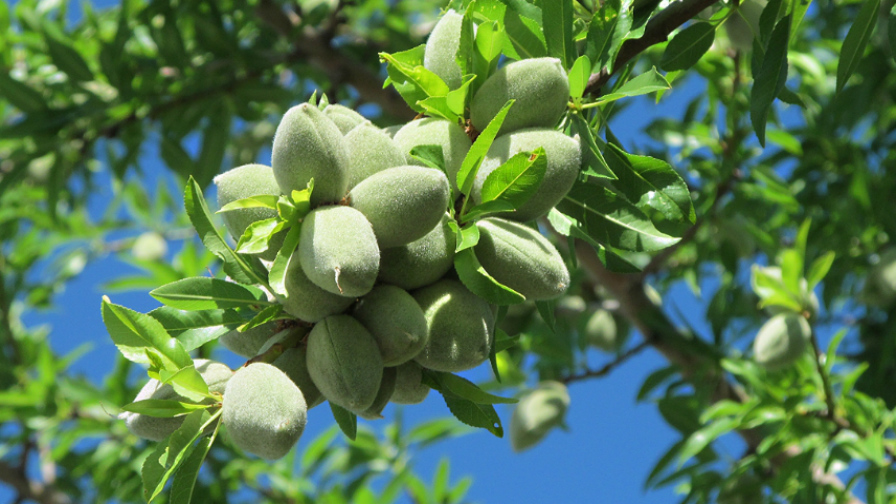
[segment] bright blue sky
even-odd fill
[[[570,432],[554,431],[544,442],[521,454],[512,453],[508,439],[498,439],[483,431],[438,444],[419,453],[413,462],[420,477],[430,481],[440,460],[445,456],[451,460],[453,483],[466,474],[475,478],[467,500],[483,503],[514,502],[523,503],[574,502],[636,503],[663,503],[677,501],[670,488],[646,493],[641,487],[651,467],[679,436],[663,421],[654,405],[635,403],[636,393],[647,374],[665,365],[665,360],[654,351],[648,350],[625,364],[606,377],[573,384],[570,388],[572,401],[567,420]],[[66,353],[86,342],[93,347],[73,365],[73,370],[99,383],[112,368],[117,351],[106,333],[100,314],[101,284],[131,271],[131,267],[112,257],[91,263],[56,299],[56,309],[50,313],[28,314],[25,318],[29,325],[48,324],[53,328],[49,342],[58,353]],[[657,107],[650,98],[639,99],[612,125],[615,133],[629,147],[645,145],[649,140],[638,132],[654,118],[678,115],[693,97],[703,91],[692,84],[670,92]],[[450,415],[440,396],[433,392],[422,405],[405,407],[405,418],[411,421]],[[298,446],[299,451],[315,436],[334,424],[327,407],[311,410],[306,432]],[[675,301],[680,312],[693,314],[691,323],[704,330],[702,305],[684,287],[676,289]],[[145,313],[159,304],[144,292],[115,293],[113,301]],[[142,162],[151,179],[160,176],[165,167],[148,150]],[[90,205],[94,208],[104,208],[111,199],[111,188],[105,187]],[[490,372],[486,365],[466,375],[474,380],[487,378]],[[593,367],[598,367],[610,358],[596,352],[590,355]],[[511,409],[500,406],[498,410],[506,427],[509,423]],[[227,363],[238,365],[243,363],[222,351],[221,355]],[[8,492],[0,488],[0,502],[10,499]],[[394,411],[390,405],[385,414],[388,419]],[[367,424],[375,429],[384,422]],[[703,294],[712,295],[709,285]],[[94,2],[105,6],[111,2]]]

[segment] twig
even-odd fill
[[[820,375],[824,388],[825,400],[827,407],[827,411],[825,416],[834,421],[840,426],[836,421],[836,413],[833,390],[829,377],[820,359],[824,355],[821,351],[818,342],[816,332],[814,328],[810,328],[810,341],[814,352],[813,357],[819,376]]]
[[[625,66],[632,59],[651,46],[666,41],[673,31],[694,17],[704,9],[713,5],[720,0],[685,0],[674,2],[651,18],[646,27],[643,36],[637,39],[630,39],[623,43],[613,65],[612,70],[605,68],[590,77],[584,92],[587,95],[599,96],[603,87],[615,73]]]
[[[570,375],[559,380],[566,384],[591,378],[601,377],[608,374],[617,367],[622,364],[630,358],[640,353],[651,346],[651,342],[645,338],[645,340],[615,358],[612,362],[608,363],[600,368],[595,370],[586,370],[580,373]]]

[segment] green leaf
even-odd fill
[[[820,257],[815,260],[810,266],[807,276],[808,288],[810,292],[822,281],[829,271],[836,257],[835,253],[832,251],[828,251]]]
[[[390,81],[410,106],[416,110],[422,112],[419,102],[431,96],[446,96],[450,90],[441,78],[423,66],[423,55],[425,44],[411,50],[393,54],[385,53],[380,53],[380,57],[383,62],[387,62],[387,71]]]
[[[286,227],[286,222],[277,217],[259,220],[252,223],[248,226],[238,242],[236,250],[239,253],[256,254],[264,252],[268,250],[272,238]]]
[[[474,225],[470,225],[463,227],[459,227],[455,221],[450,221],[449,226],[455,231],[456,237],[456,248],[455,252],[457,253],[475,246],[479,242],[480,234],[478,227]]]
[[[525,301],[525,297],[521,294],[495,280],[480,264],[472,248],[468,248],[456,253],[454,260],[454,266],[460,280],[470,291],[492,304],[503,305],[517,304]]]
[[[147,314],[160,322],[166,331],[173,336],[191,329],[203,328],[224,325],[238,325],[246,322],[238,313],[232,310],[212,310],[194,311],[180,310],[166,305],[153,310]],[[184,348],[189,351],[194,348]]]
[[[190,504],[195,486],[201,466],[211,447],[214,442],[216,431],[212,436],[201,438],[197,444],[193,449],[174,474],[172,485],[169,495],[169,504]]]
[[[475,37],[473,56],[473,69],[472,73],[479,77],[473,85],[472,92],[475,93],[484,81],[494,72],[497,67],[502,48],[505,42],[505,35],[499,22],[495,21],[491,23],[486,22],[479,25]],[[463,109],[457,114],[463,117]]]
[[[355,441],[357,434],[357,416],[352,412],[340,406],[328,401],[334,418],[342,431],[350,440]]]
[[[260,208],[277,209],[280,196],[274,195],[258,195],[236,200],[229,203],[220,208],[216,213],[221,213],[238,209],[255,208]]]
[[[420,161],[429,167],[434,168],[446,173],[443,148],[439,145],[420,145],[412,148],[408,155]]]
[[[892,56],[896,61],[896,3],[892,8],[889,13],[887,24],[887,29],[888,39],[890,50]]]
[[[481,202],[486,203],[493,201],[505,201],[510,203],[515,210],[523,205],[538,189],[544,177],[546,166],[546,156],[543,148],[539,147],[531,153],[523,152],[516,154],[488,175],[481,188]]]
[[[167,438],[158,444],[155,450],[144,462],[142,473],[144,490],[144,497],[149,504],[161,493],[168,479],[180,465],[188,455],[194,443],[200,436],[204,427],[217,419],[220,414],[220,410],[213,417],[204,411],[197,411],[187,415],[179,428]]]
[[[587,55],[582,55],[576,59],[569,72],[569,77],[570,97],[574,99],[581,98],[587,85],[591,75],[592,67],[591,62]]]
[[[592,177],[610,179],[612,180],[617,178],[608,165],[596,141],[592,130],[588,123],[582,115],[578,113],[573,113],[568,116],[571,118],[572,128],[575,134],[579,135],[583,148],[583,173]]]
[[[239,331],[246,331],[277,319],[283,312],[283,307],[280,303],[275,303],[258,312],[252,319],[239,327]]]
[[[192,360],[176,340],[170,337],[160,323],[151,317],[112,303],[104,296],[102,302],[102,314],[105,325],[112,339],[124,357],[131,361],[143,364],[151,364],[147,352],[159,357],[166,369],[176,370],[194,365]]]
[[[570,220],[570,225],[595,244],[607,244],[617,249],[639,252],[657,251],[668,247],[678,242],[679,238],[670,236],[656,229],[648,217],[639,209],[623,196],[598,185],[579,180],[565,197],[557,206],[557,210]]]
[[[425,114],[432,117],[438,117],[443,118],[451,122],[457,122],[461,117],[453,111],[449,105],[447,100],[447,96],[439,96],[437,97],[431,97],[418,101],[418,105],[423,108]]]
[[[192,277],[173,282],[153,290],[149,294],[168,306],[185,310],[205,310],[222,309],[273,304],[265,298],[263,293],[255,289],[250,289],[245,286],[219,279],[204,277]]]
[[[787,74],[787,45],[789,40],[791,16],[787,16],[778,23],[772,33],[769,41],[768,48],[763,59],[759,73],[755,78],[751,94],[751,120],[761,145],[765,147],[765,134],[768,112],[773,102],[785,85]]]
[[[194,178],[190,177],[185,190],[184,201],[186,211],[193,225],[206,248],[222,260],[224,272],[238,283],[266,285],[262,265],[255,266],[251,264],[242,256],[233,251],[226,243],[222,235],[211,222],[211,216],[200,187]]]
[[[473,61],[475,49],[474,44],[475,28],[473,18],[474,10],[472,8],[475,3],[464,12],[461,24],[461,31],[459,39],[459,44],[455,59],[464,77],[476,73],[473,69]]]
[[[148,399],[131,403],[122,407],[122,410],[155,417],[166,418],[185,415],[197,410],[208,409],[208,405],[186,403],[174,400]]]
[[[542,10],[543,30],[549,56],[558,58],[566,69],[570,68],[576,56],[576,51],[573,30],[573,0],[551,0],[550,2],[541,2]]]
[[[648,212],[652,209],[661,213],[665,219],[674,222],[684,222],[693,223],[696,218],[688,186],[677,172],[666,162],[652,157],[629,154],[615,144],[609,143],[606,147],[606,161],[619,180],[613,182],[614,186],[621,190],[625,197],[643,211]]]
[[[593,16],[587,35],[585,53],[593,64],[593,70],[599,70],[605,68],[610,69],[624,41],[631,36],[632,18],[630,12],[622,7],[619,1],[607,1],[602,3],[601,9]]]
[[[464,215],[461,218],[461,222],[466,224],[467,223],[476,221],[486,216],[498,213],[513,212],[516,208],[514,205],[507,201],[501,200],[495,200],[480,204],[466,211]]]
[[[7,100],[14,106],[23,112],[39,112],[46,109],[46,104],[41,93],[33,89],[28,85],[13,78],[6,72],[0,72],[0,95]]]
[[[686,70],[694,66],[713,44],[715,33],[715,25],[704,22],[696,22],[676,34],[667,45],[660,62],[660,67],[666,71]]]
[[[537,311],[552,333],[554,333],[556,329],[556,302],[553,300],[536,300],[535,303]]]
[[[459,396],[449,390],[444,390],[440,388],[440,384],[431,378],[430,373],[426,372],[423,376],[423,383],[440,392],[448,407],[451,412],[458,420],[467,425],[486,429],[497,437],[503,437],[503,429],[500,418],[491,404],[479,404]]]
[[[606,103],[617,100],[624,97],[629,97],[642,95],[654,92],[663,91],[671,89],[671,84],[654,67],[650,72],[646,72],[630,80],[611,93],[601,96],[598,101],[600,103]]]
[[[45,33],[45,39],[50,57],[54,65],[67,75],[73,82],[83,82],[95,80],[92,72],[84,59],[78,51],[69,45],[68,41],[64,41]]]
[[[720,436],[729,432],[737,427],[740,423],[739,419],[727,418],[721,418],[695,432],[688,437],[678,454],[679,465],[701,452]]]
[[[841,46],[837,69],[836,90],[838,94],[859,65],[871,36],[879,14],[880,0],[867,0],[861,3],[861,7]]]
[[[525,2],[509,2],[503,13],[503,26],[506,33],[506,42],[503,52],[509,57],[514,59],[537,58],[547,56],[546,42],[541,24],[541,17],[540,12],[536,13],[537,9]],[[502,1],[495,0],[491,2],[476,2],[479,3],[496,3],[504,5]],[[531,9],[522,9],[526,5]]]
[[[288,232],[281,247],[276,256],[271,268],[269,278],[270,286],[273,293],[283,296],[287,295],[285,288],[285,279],[289,261],[299,243],[301,231],[301,224],[294,224]]]
[[[470,381],[455,374],[424,369],[424,373],[428,375],[428,379],[438,384],[437,389],[441,391],[448,391],[460,398],[465,399],[478,404],[515,404],[519,400],[512,398],[506,398],[487,393]]]
[[[179,395],[196,402],[199,402],[211,397],[207,384],[193,365],[176,370],[164,369],[159,369],[159,380],[163,383],[171,385]]]
[[[474,181],[482,161],[487,153],[499,130],[506,116],[515,100],[509,100],[496,115],[484,130],[480,134],[475,141],[465,157],[457,176],[457,184],[461,192],[465,196],[469,196],[473,186]]]
[[[212,182],[213,178],[221,171],[226,149],[231,137],[231,123],[232,117],[226,103],[217,103],[208,117],[208,123],[203,131],[202,142],[199,155],[195,166],[196,171],[194,175],[202,186]]]

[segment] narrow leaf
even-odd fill
[[[841,46],[837,69],[837,78],[836,91],[840,92],[861,61],[877,20],[879,14],[880,0],[867,0],[861,3],[861,7]]]
[[[836,256],[833,251],[828,251],[812,263],[807,274],[808,288],[810,292],[822,281],[829,271]]]
[[[508,202],[515,208],[522,206],[538,189],[544,177],[546,166],[546,156],[543,148],[539,148],[531,153],[523,152],[514,155],[506,162],[491,172],[483,183],[481,190],[481,202],[486,203],[490,201],[499,200]]]
[[[573,30],[573,0],[552,0],[548,2],[542,2],[542,15],[544,35],[549,55],[559,59],[562,63],[564,68],[570,68],[575,58],[576,51]]]
[[[342,431],[349,439],[355,441],[357,434],[357,416],[353,413],[340,406],[328,401],[334,418]]]
[[[281,247],[276,256],[271,268],[269,278],[269,284],[273,293],[286,297],[285,284],[285,279],[289,261],[299,243],[301,231],[301,224],[294,224],[288,232]]]
[[[472,248],[468,248],[455,254],[454,263],[455,269],[461,281],[470,291],[489,302],[498,305],[507,305],[520,303],[525,301],[525,296],[502,284],[492,277],[479,262]]]
[[[487,393],[468,380],[452,373],[427,370],[423,371],[434,381],[439,385],[438,390],[448,391],[463,399],[479,404],[513,404],[519,401],[513,398],[506,398]]]
[[[221,213],[238,209],[255,208],[261,208],[276,209],[280,197],[276,195],[258,195],[236,200],[229,203],[220,208],[216,213]]]
[[[751,94],[751,120],[761,145],[765,147],[765,134],[768,112],[774,101],[785,85],[787,74],[787,46],[789,38],[791,17],[787,16],[778,23],[772,33],[769,42],[759,73],[755,78]]]
[[[472,189],[475,178],[482,161],[487,153],[499,130],[506,116],[515,100],[509,100],[496,115],[484,130],[480,134],[475,141],[465,157],[457,176],[457,184],[461,192],[465,196],[469,196]]]
[[[211,447],[214,442],[214,436],[201,438],[197,444],[193,449],[174,474],[172,485],[169,496],[169,504],[191,504],[193,493],[201,466]]]
[[[592,67],[591,62],[587,55],[583,55],[576,59],[569,72],[570,97],[574,99],[582,97],[590,77]]]
[[[252,223],[247,227],[244,233],[239,239],[236,250],[239,253],[256,254],[264,252],[268,250],[272,238],[286,227],[286,222],[277,217],[259,220]]]
[[[598,101],[602,103],[609,102],[625,97],[637,96],[665,90],[671,89],[671,84],[654,67],[648,72],[646,72],[630,80],[611,93],[601,96]]]
[[[153,290],[149,294],[166,305],[183,310],[207,310],[246,307],[271,304],[259,291],[231,282],[215,278],[201,277],[192,277],[173,282]]]
[[[128,404],[120,408],[124,411],[147,415],[152,417],[167,418],[185,415],[197,410],[208,408],[208,405],[194,404],[186,403],[174,400],[151,399],[147,399]]]
[[[45,109],[46,105],[41,94],[26,84],[13,78],[7,72],[0,72],[0,96],[4,97],[14,106],[23,112],[39,112]]]
[[[668,163],[656,158],[629,154],[613,143],[606,145],[606,161],[618,178],[613,184],[625,194],[626,198],[643,211],[655,210],[661,213],[668,221],[693,223],[696,217],[688,186],[681,177]]]
[[[660,62],[660,67],[666,71],[686,70],[694,66],[713,44],[715,33],[715,25],[705,22],[696,22],[678,33],[672,38],[666,47]]]
[[[160,323],[148,315],[142,314],[118,305],[113,304],[104,296],[102,302],[102,310],[103,320],[112,339],[121,352],[127,359],[137,363],[150,364],[150,360],[147,356],[147,350],[161,357],[166,369],[176,370],[193,365],[192,359],[174,339],[170,337]]]

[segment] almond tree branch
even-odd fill
[[[635,57],[648,48],[656,44],[665,42],[673,31],[694,17],[704,9],[718,3],[720,0],[683,0],[674,2],[651,18],[648,22],[642,37],[625,41],[616,57],[612,70],[605,67],[598,73],[591,75],[584,92],[585,95],[600,96],[603,86],[607,84],[611,77]]]
[[[0,460],[0,481],[13,488],[24,500],[37,502],[39,504],[72,504],[71,498],[51,486],[26,478],[20,471],[4,462]]]

